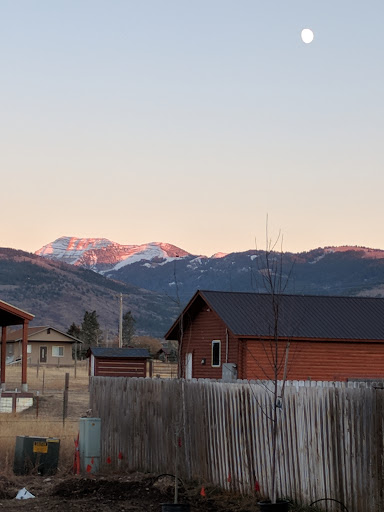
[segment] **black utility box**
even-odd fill
[[[21,436],[16,436],[16,441],[13,472],[17,475],[25,475],[34,472],[40,475],[51,475],[56,473],[59,459],[59,454],[60,440],[56,438]]]

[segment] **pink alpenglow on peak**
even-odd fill
[[[155,242],[139,245],[122,245],[103,238],[87,238],[61,237],[51,243],[46,245],[34,253],[40,256],[63,261],[67,263],[88,268],[102,272],[109,270],[117,270],[126,265],[142,261],[150,261],[158,264],[162,264],[180,258],[188,257],[190,254],[182,249],[171,244],[159,242]]]
[[[384,258],[384,250],[379,249],[375,249],[359,246],[339,246],[335,247],[324,247],[324,253],[350,252],[351,251],[358,252],[362,253],[364,258],[371,259],[379,259]]]
[[[214,254],[213,253],[212,258],[218,259],[226,257],[228,254],[229,253],[218,252]]]
[[[110,245],[114,243],[104,238],[85,238],[67,237],[63,236],[44,246],[35,252],[37,255],[54,259],[58,259],[74,265],[76,262],[86,251],[99,249]]]

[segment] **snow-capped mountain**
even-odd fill
[[[227,254],[217,253],[211,257],[193,255],[173,245],[164,243],[151,243],[140,245],[121,245],[106,239],[85,239],[62,237],[36,251],[37,255],[69,263],[95,271],[110,279],[132,285],[171,297],[177,303],[186,303],[197,289],[244,291],[265,291],[263,279],[266,264],[264,252],[255,250]],[[324,247],[302,253],[284,253],[283,275],[290,276],[285,293],[328,294],[338,295],[365,294],[384,295],[384,250],[352,246]]]
[[[101,273],[108,271],[118,270],[127,265],[141,261],[159,264],[164,264],[178,258],[183,258],[191,254],[171,244],[159,242],[155,242],[139,245],[121,245],[104,238],[89,238],[61,237],[44,246],[35,252],[35,254],[41,256],[94,270]]]

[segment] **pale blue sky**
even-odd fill
[[[383,248],[383,190],[384,46],[382,34],[384,7],[383,1],[305,0],[189,0],[87,0],[0,0],[0,163],[4,184],[2,188],[2,219],[0,245],[33,251],[60,236],[104,237],[126,245],[163,240],[200,255],[245,250],[264,245],[265,220],[268,213],[271,233],[283,230],[285,250],[299,251],[327,245],[352,244]],[[307,26],[315,32],[313,44],[304,45],[299,32]]]

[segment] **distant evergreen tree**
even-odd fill
[[[84,317],[81,327],[80,339],[83,341],[82,351],[86,352],[90,346],[98,346],[102,339],[103,333],[100,327],[98,320],[98,316],[95,311],[90,312],[86,311]]]
[[[133,336],[134,336],[135,332],[135,322],[136,322],[130,311],[128,311],[123,315],[122,334],[122,342],[123,346],[127,346],[131,345]]]
[[[67,331],[67,334],[74,337],[78,339],[81,339],[81,327],[76,324],[73,322]]]

